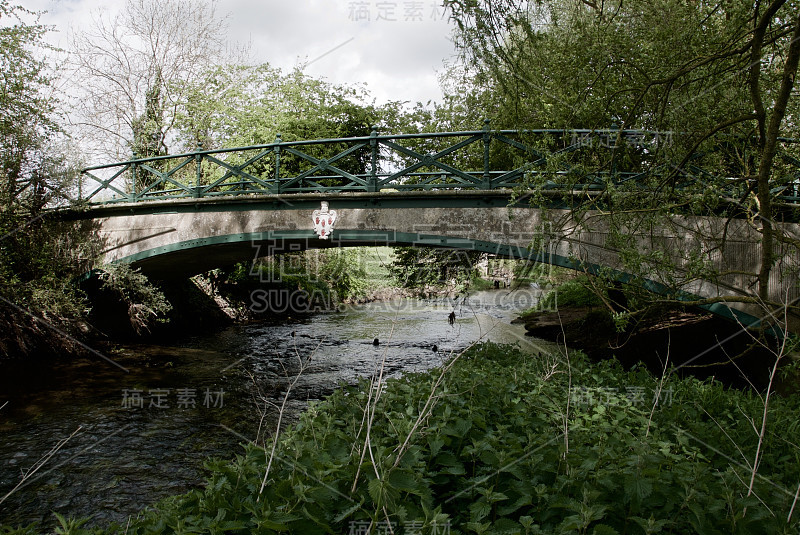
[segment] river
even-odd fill
[[[0,505],[0,523],[13,524],[40,522],[43,528],[54,525],[53,510],[67,516],[91,517],[90,525],[102,525],[112,520],[124,524],[129,517],[162,497],[184,492],[203,483],[203,461],[209,457],[231,459],[247,441],[274,431],[276,411],[269,407],[262,422],[265,400],[279,405],[289,380],[304,366],[287,404],[287,420],[294,420],[309,400],[321,399],[341,383],[353,384],[362,376],[370,376],[383,360],[389,377],[434,367],[478,340],[520,344],[531,351],[548,351],[550,343],[525,337],[523,327],[508,322],[539,298],[536,290],[476,292],[465,299],[414,300],[406,299],[350,306],[338,312],[322,313],[277,324],[236,325],[208,335],[181,339],[169,345],[125,345],[99,356],[70,360],[54,358],[33,363],[5,365],[0,382],[0,500],[28,473],[30,477]],[[455,309],[456,322],[451,326],[447,315]],[[38,461],[52,453],[47,462],[35,471]]]

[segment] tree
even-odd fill
[[[74,320],[81,317],[85,306],[77,292],[66,282],[87,268],[86,260],[92,258],[97,244],[73,226],[66,229],[49,220],[46,208],[67,202],[76,178],[74,167],[64,155],[58,122],[59,102],[54,98],[53,75],[43,56],[49,49],[42,40],[48,29],[38,23],[38,15],[4,0],[0,0],[0,134],[0,354],[23,353],[76,347],[72,342],[46,326],[58,325],[58,332],[72,331]]]
[[[279,135],[283,141],[343,138],[369,136],[374,125],[382,130],[396,129],[403,119],[400,104],[395,102],[379,106],[372,103],[365,87],[332,84],[306,75],[299,69],[286,73],[267,64],[253,66],[233,65],[212,67],[196,80],[186,82],[182,90],[189,98],[178,108],[176,128],[184,150],[194,150],[198,145],[206,149],[242,147],[274,143]],[[365,173],[370,160],[370,149],[362,149],[336,161],[336,166],[350,173]],[[290,153],[283,153],[281,159],[281,176],[293,176],[313,166],[310,162]],[[343,143],[301,147],[303,151],[315,158],[330,158],[349,147]],[[248,167],[248,172],[268,177],[275,172],[270,159],[260,161]],[[340,182],[334,178],[323,181],[329,186]]]
[[[800,243],[780,227],[792,209],[780,196],[793,190],[794,174],[778,155],[793,156],[794,146],[781,147],[781,137],[797,136],[797,103],[791,98],[800,55],[800,6],[784,0],[756,3],[661,1],[520,0],[476,1],[448,0],[457,27],[455,34],[464,61],[505,105],[496,111],[497,121],[519,127],[644,129],[672,134],[671,143],[652,145],[621,143],[606,151],[591,146],[550,157],[545,171],[531,176],[530,187],[537,191],[547,180],[559,182],[566,188],[580,187],[593,177],[606,176],[602,195],[564,197],[577,215],[577,228],[585,224],[580,214],[591,209],[604,211],[609,227],[609,245],[619,248],[626,269],[643,277],[654,273],[676,287],[701,276],[715,281],[730,275],[710,267],[715,247],[725,249],[724,237],[712,246],[686,251],[694,262],[680,274],[663,261],[663,250],[645,250],[631,237],[632,229],[648,232],[675,225],[675,215],[712,214],[749,220],[761,235],[760,267],[749,276],[756,290],[749,296],[724,296],[720,299],[761,301],[768,308],[779,306],[770,290],[777,282],[773,275],[779,247],[796,253]],[[635,188],[616,179],[621,170],[643,173]],[[555,137],[543,142],[554,152],[574,144],[574,140]],[[783,267],[788,281],[796,279],[797,265]],[[716,171],[697,177],[699,166]]]
[[[144,111],[141,116],[134,119],[131,125],[133,136],[131,146],[133,154],[141,158],[146,158],[166,155],[168,151],[165,138],[165,116],[164,102],[162,97],[163,81],[160,73],[158,70],[153,85],[146,90]]]
[[[0,0],[0,20],[11,19],[0,28],[0,134],[0,203],[6,216],[24,207],[28,211],[37,211],[45,202],[42,189],[47,146],[58,130],[54,117],[55,105],[50,88],[51,79],[46,63],[34,53],[44,49],[43,38],[47,28],[37,23],[31,24],[24,22],[24,18],[36,15],[20,6],[11,6],[7,0]]]
[[[212,65],[226,59],[226,19],[217,16],[215,1],[185,0],[126,0],[123,10],[112,19],[103,14],[98,15],[91,30],[79,33],[73,37],[71,59],[76,87],[77,126],[86,148],[116,159],[126,159],[134,152],[141,157],[166,154],[175,135],[174,125],[178,108],[186,103],[188,82],[195,80]]]

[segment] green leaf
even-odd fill
[[[409,492],[418,492],[420,485],[418,478],[415,474],[404,470],[396,469],[389,473],[387,478],[388,484],[396,489]]]
[[[592,534],[595,535],[619,535],[619,532],[615,529],[607,525],[602,524],[598,524],[593,527]]]
[[[355,503],[350,507],[341,512],[334,518],[333,522],[337,523],[341,522],[347,518],[353,513],[358,510],[362,508],[363,502]]]
[[[511,535],[520,533],[520,523],[519,523],[508,518],[501,518],[492,524],[492,533],[497,534],[506,534]]]
[[[628,503],[635,499],[637,503],[641,503],[641,501],[649,496],[652,492],[652,482],[634,475],[626,477],[624,487],[625,498]]]
[[[491,511],[491,505],[484,500],[484,498],[470,504],[470,520],[473,522],[479,522],[485,518]]]
[[[444,444],[444,441],[438,438],[428,437],[428,441],[430,449],[430,453],[431,457],[435,457],[437,455]]]
[[[374,478],[369,481],[368,486],[368,490],[369,494],[372,499],[375,506],[379,506],[383,504],[382,500],[383,486],[381,479]]]

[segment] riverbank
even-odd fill
[[[690,378],[660,381],[641,369],[629,372],[612,362],[594,363],[579,354],[534,356],[506,346],[483,344],[456,355],[442,367],[405,377],[339,389],[322,402],[313,403],[276,443],[248,444],[235,461],[209,462],[209,475],[204,487],[163,501],[126,525],[97,528],[94,533],[210,532],[243,533],[335,533],[374,532],[391,527],[395,533],[451,533],[544,533],[574,531],[589,533],[701,532],[774,533],[795,531],[800,524],[792,505],[800,470],[783,436],[800,421],[799,398],[773,398],[768,409],[768,425],[761,441],[752,431],[750,419],[760,423],[765,408],[757,396]],[[730,459],[760,455],[756,477],[743,464]]]
[[[529,336],[552,341],[584,352],[594,361],[617,359],[626,369],[642,363],[656,376],[672,368],[682,375],[691,375],[701,378],[714,378],[734,387],[763,389],[768,385],[771,367],[776,357],[771,351],[755,342],[757,334],[749,332],[740,325],[712,314],[690,309],[660,309],[643,316],[622,330],[617,329],[612,316],[604,307],[575,307],[567,306],[554,311],[528,311],[513,322],[524,325]]]
[[[308,364],[288,399],[282,423],[295,422],[310,400],[321,400],[343,384],[356,384],[360,378],[375,375],[384,357],[383,377],[399,377],[433,368],[479,339],[521,344],[529,352],[544,352],[546,345],[525,337],[523,328],[510,325],[510,319],[532,304],[535,294],[479,292],[458,300],[454,325],[447,320],[455,305],[451,299],[404,299],[375,302],[278,322],[248,322],[189,337],[148,343],[115,344],[110,351],[97,347],[111,362],[94,355],[73,359],[28,360],[5,364],[0,379],[0,409],[0,497],[14,487],[27,469],[80,426],[81,430],[21,489],[0,506],[0,522],[28,523],[34,521],[53,532],[53,510],[65,516],[92,516],[91,525],[106,525],[113,520],[124,523],[129,515],[165,496],[186,492],[202,481],[203,464],[211,454],[228,460],[241,450],[239,444],[275,428],[276,407],[281,405],[286,388],[303,358]],[[126,391],[140,395],[144,406],[136,406],[135,399],[125,395]],[[219,394],[225,406],[213,406]],[[157,392],[169,393],[158,403]]]

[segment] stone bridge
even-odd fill
[[[93,206],[83,211],[65,213],[65,217],[95,229],[104,243],[103,262],[125,262],[139,268],[147,275],[161,280],[187,276],[261,256],[316,248],[388,245],[429,246],[480,251],[508,258],[518,258],[596,273],[604,272],[624,282],[629,279],[618,252],[607,245],[608,225],[601,214],[593,214],[593,224],[577,226],[569,210],[555,209],[538,210],[524,204],[513,204],[510,191],[447,191],[330,192],[171,199],[144,203],[124,202]],[[756,296],[755,275],[760,264],[759,234],[744,220],[727,220],[711,217],[675,217],[670,229],[650,229],[636,232],[635,238],[641,250],[664,250],[664,261],[686,272],[686,277],[663,280],[657,269],[642,283],[653,292],[677,294],[681,300],[747,297]],[[770,298],[776,302],[797,301],[799,259],[788,253],[781,258],[773,271]],[[703,305],[709,310],[752,326],[768,313],[760,304],[724,300]],[[324,240],[315,233],[312,215],[325,200],[338,215],[331,235]],[[701,250],[705,260],[712,266],[727,273],[713,281],[691,277],[689,251]],[[800,331],[800,317],[789,317],[790,329]],[[800,225],[787,223],[789,232],[800,236]],[[538,236],[541,246],[534,250],[531,245]]]

